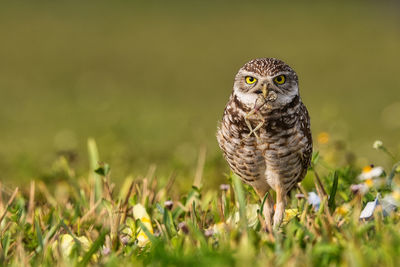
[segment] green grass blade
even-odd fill
[[[260,210],[259,209],[259,214],[262,215],[263,213],[263,208],[266,200],[269,194],[269,192],[267,192],[264,197],[261,203]]]
[[[3,259],[6,259],[7,257],[8,251],[10,246],[10,242],[11,234],[10,232],[6,232],[3,237],[2,240],[1,245],[2,243],[3,255]]]
[[[328,206],[331,212],[335,210],[336,207],[335,198],[338,186],[338,181],[339,177],[337,171],[335,171],[334,174],[333,184],[330,193],[330,198],[329,196]]]
[[[246,203],[244,194],[244,190],[242,184],[242,183],[239,177],[235,175],[233,175],[232,179],[233,181],[236,197],[238,201],[239,205],[240,223],[240,224],[243,228],[248,226],[247,225],[246,208]]]
[[[87,251],[83,257],[82,261],[79,263],[83,266],[86,266],[89,262],[93,254],[97,252],[105,242],[105,238],[108,232],[106,231],[105,231],[100,234],[100,235],[92,245],[88,251]]]
[[[35,222],[36,233],[40,249],[43,250],[44,243],[43,241],[43,237],[40,227],[38,220],[38,219],[36,216],[34,224]]]

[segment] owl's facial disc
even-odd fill
[[[257,99],[261,96],[268,102],[277,107],[289,103],[298,93],[297,81],[292,76],[291,72],[281,72],[274,75],[260,75],[243,70],[242,70],[236,75],[234,86],[234,93],[240,101],[249,106],[253,106]]]
[[[295,97],[299,95],[298,83],[298,79],[297,75],[293,69],[281,60],[270,58],[258,58],[250,61],[243,66],[238,72],[235,78],[233,93],[242,103],[250,107],[254,107],[254,103],[262,96],[273,108],[279,108],[291,102]]]

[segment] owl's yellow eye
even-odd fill
[[[274,81],[275,83],[281,85],[285,83],[286,79],[284,75],[280,75],[276,77],[275,76]]]
[[[256,78],[249,76],[248,75],[245,79],[246,83],[249,84],[253,84],[258,80]]]

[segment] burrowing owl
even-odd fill
[[[235,78],[233,90],[225,109],[217,134],[218,142],[231,169],[246,183],[253,187],[261,199],[272,189],[276,192],[276,208],[274,212],[272,195],[269,194],[264,206],[263,211],[267,225],[271,230],[272,220],[274,229],[278,228],[284,216],[286,201],[286,196],[294,186],[304,178],[311,159],[312,149],[312,140],[309,114],[299,95],[298,78],[294,70],[282,61],[274,58],[259,58],[246,63],[238,72]]]

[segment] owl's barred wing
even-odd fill
[[[264,176],[266,165],[262,151],[257,149],[257,139],[253,136],[247,137],[249,130],[244,120],[243,116],[240,116],[239,113],[245,113],[237,105],[232,97],[228,103],[224,112],[224,115],[217,133],[217,139],[220,147],[223,151],[224,156],[232,170],[246,183],[250,184],[255,187],[263,187],[267,186]]]
[[[308,111],[303,103],[301,103],[299,111],[300,129],[306,140],[305,139],[306,142],[303,149],[300,151],[301,155],[302,165],[304,169],[304,172],[306,172],[311,163],[312,153],[312,137],[310,125],[310,119]]]

